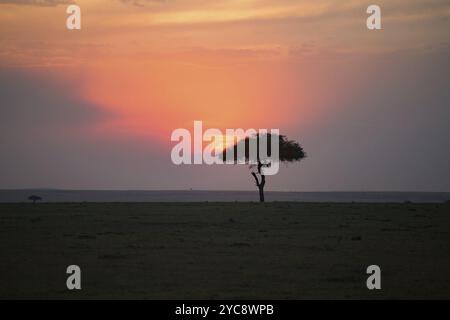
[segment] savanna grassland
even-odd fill
[[[0,298],[64,298],[225,299],[383,298],[450,298],[450,203],[430,204],[296,203],[275,202],[266,204],[252,203],[80,203],[0,204]],[[82,271],[82,290],[69,291],[66,287],[66,267],[73,264],[79,265]],[[366,288],[366,267],[373,264],[380,265],[382,273],[382,289],[370,291]]]

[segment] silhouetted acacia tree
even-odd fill
[[[28,197],[28,200],[33,201],[33,205],[34,203],[35,205],[36,201],[41,201],[42,199],[42,198],[36,195],[32,195]]]
[[[251,137],[248,137],[236,143],[231,147],[223,151],[223,161],[227,160],[229,161],[232,159],[227,159],[227,150],[234,149],[234,157],[233,162],[236,163],[240,160],[244,160],[249,164],[249,148],[251,139],[256,139],[257,151],[257,158],[255,162],[249,166],[256,185],[259,191],[260,202],[265,202],[264,193],[264,188],[266,184],[266,177],[263,173],[263,168],[272,166],[270,162],[260,158],[259,138],[259,134]],[[267,146],[268,154],[271,155],[271,139],[279,139],[279,163],[288,163],[302,160],[306,157],[306,153],[298,142],[289,139],[283,135],[277,135],[267,134]],[[238,145],[242,143],[245,144],[245,159],[240,159],[237,156]]]

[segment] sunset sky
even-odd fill
[[[281,166],[279,174],[270,178],[266,190],[303,191],[352,190],[359,191],[450,191],[450,73],[450,1],[441,0],[342,1],[338,0],[111,0],[0,0],[0,188],[143,189],[251,190],[255,187],[245,166],[174,166],[170,159],[170,134],[176,127],[192,130],[193,120],[202,120],[207,128],[279,128],[281,133],[300,142],[309,156],[301,163]],[[382,10],[382,30],[369,31],[366,27],[366,8],[375,2]],[[81,6],[82,30],[70,30],[66,28],[66,8],[71,2]]]

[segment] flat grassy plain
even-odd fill
[[[0,204],[0,299],[30,298],[47,299],[57,298],[68,299],[114,298],[127,299],[324,299],[437,298],[450,298],[450,204],[422,204],[302,203],[275,202],[266,204],[252,203],[72,203]],[[82,290],[70,291],[66,289],[66,267],[72,264],[80,265],[82,272]],[[382,273],[382,289],[369,291],[366,287],[366,267],[373,264],[380,265]]]

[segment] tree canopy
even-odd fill
[[[267,149],[269,154],[271,154],[271,139],[276,139],[278,136],[279,142],[279,162],[290,162],[299,161],[306,158],[306,154],[304,150],[299,143],[293,140],[289,140],[285,135],[276,135],[267,133]],[[239,160],[243,160],[247,161],[251,160],[250,157],[249,152],[251,140],[256,140],[258,143],[259,135],[255,135],[247,138],[236,143],[232,146],[224,150],[222,154],[224,160],[230,161],[231,159],[227,158],[227,153],[233,149],[234,161],[236,164]],[[238,158],[237,151],[239,144],[244,144],[245,149],[245,153],[244,157]],[[259,144],[257,143],[257,149],[259,155]]]

